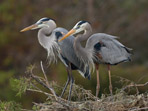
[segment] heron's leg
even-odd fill
[[[66,90],[68,85],[70,81],[70,76],[68,67],[66,67],[67,72],[68,76],[67,81],[62,92],[61,97],[64,95],[65,91]]]
[[[111,95],[113,94],[112,91],[112,87],[111,76],[110,65],[108,65],[108,69],[109,79],[109,88]]]
[[[96,68],[97,80],[96,92],[96,96],[97,98],[100,90],[100,86],[99,73],[99,66],[100,65],[96,64]]]
[[[71,94],[74,81],[73,76],[71,76],[70,88],[69,93],[68,100],[71,101]]]
[[[70,66],[69,69],[70,73],[69,71],[71,79],[70,80],[70,86],[69,93],[68,100],[71,101],[71,94],[74,81],[72,74],[71,67],[71,65],[68,66]]]

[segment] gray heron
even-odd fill
[[[58,28],[56,28],[56,24],[54,20],[49,18],[46,18],[46,17],[39,20],[34,24],[23,29],[20,31],[22,32],[30,30],[39,29],[38,34],[38,40],[41,46],[45,48],[47,51],[48,55],[49,63],[54,62],[56,62],[57,57],[59,57],[62,62],[63,62],[66,67],[68,75],[68,78],[64,88],[62,92],[61,97],[62,97],[70,81],[70,87],[68,99],[69,101],[71,98],[71,93],[74,80],[72,74],[71,70],[78,70],[79,73],[84,77],[90,79],[90,74],[89,67],[83,67],[87,65],[84,65],[82,62],[82,65],[75,53],[73,46],[74,40],[74,36],[71,36],[68,38],[59,43],[58,42],[59,39],[62,38],[63,34],[69,32],[65,29],[60,27]]]
[[[89,65],[90,63],[94,65],[95,65],[97,77],[96,96],[98,96],[100,90],[99,73],[99,64],[107,64],[108,68],[109,82],[109,89],[112,96],[112,87],[111,78],[110,65],[116,65],[122,62],[129,61],[131,61],[131,49],[125,46],[115,39],[118,37],[110,35],[104,33],[100,33],[92,34],[92,29],[90,24],[86,21],[79,21],[64,37],[59,40],[59,42],[72,35],[76,34],[77,34],[77,36],[75,37],[74,46],[75,51],[77,55],[84,64],[88,64]],[[85,47],[82,46],[80,42],[84,41],[87,40]],[[76,33],[83,32],[85,32],[82,34],[78,34]]]

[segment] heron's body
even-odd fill
[[[92,50],[93,52],[91,53],[95,53],[94,55],[95,57],[94,62],[100,64],[105,64],[116,65],[122,62],[129,61],[130,61],[130,49],[126,47],[118,41],[116,39],[117,37],[103,33],[96,33],[89,37],[89,39],[88,39],[86,44],[86,48],[89,48],[87,47],[94,49]]]
[[[116,39],[117,37],[103,33],[97,33],[92,35],[92,30],[91,26],[88,22],[84,21],[81,21],[77,23],[72,30],[71,30],[61,39],[59,40],[61,41],[68,37],[68,36],[79,33],[79,32],[84,31],[84,33],[82,34],[78,34],[75,39],[74,44],[74,48],[77,55],[80,60],[85,64],[90,66],[90,64],[94,66],[95,63],[97,75],[97,85],[96,96],[98,96],[99,91],[100,87],[99,78],[99,69],[98,65],[101,64],[106,64],[108,65],[108,69],[110,86],[109,87],[112,95],[111,73],[110,75],[110,65],[115,65],[122,62],[131,60],[130,55],[130,49],[126,47],[118,41]],[[81,42],[85,41],[87,40],[85,47],[84,48],[81,44]]]

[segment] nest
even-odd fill
[[[34,103],[34,109],[40,111],[129,111],[136,111],[141,110],[145,111],[147,109],[148,111],[148,95],[147,93],[143,94],[133,95],[126,95],[128,94],[124,92],[120,92],[112,96],[108,96],[102,95],[102,97],[100,99],[95,97],[89,90],[86,90],[80,86],[74,84],[72,95],[72,101],[69,101],[68,102],[67,97],[68,90],[66,91],[64,99],[59,97],[55,98],[54,95],[46,93],[47,97],[48,96],[47,100],[43,103]],[[58,88],[56,83],[53,82],[52,85],[55,87],[55,91],[57,87]],[[43,91],[42,93],[44,93]]]
[[[131,87],[135,87],[136,90],[138,86],[147,85],[148,83],[142,84],[130,84],[125,87],[122,89],[112,96],[108,95],[102,95],[102,97],[100,98],[95,97],[90,90],[87,90],[82,87],[75,84],[74,83],[73,88],[71,96],[71,101],[68,101],[67,98],[68,98],[69,86],[67,89],[63,98],[59,97],[58,93],[60,94],[62,91],[63,87],[62,87],[56,84],[58,83],[53,82],[53,81],[49,83],[46,76],[42,63],[41,61],[41,66],[44,76],[44,78],[39,77],[34,75],[32,71],[33,69],[33,67],[30,68],[29,71],[30,78],[25,80],[24,82],[25,86],[27,84],[29,85],[24,87],[26,87],[26,91],[29,91],[38,92],[46,95],[47,97],[46,101],[45,101],[42,103],[37,103],[33,102],[34,106],[33,105],[33,110],[38,111],[139,111],[144,111],[148,110],[148,93],[140,94],[138,92],[134,95],[129,95],[129,94],[125,92],[125,90],[130,88]],[[42,90],[38,87],[38,83],[39,84],[43,86],[47,89],[49,90],[48,93]],[[23,87],[22,83],[21,82],[21,87]],[[18,88],[21,89],[25,89],[23,88]],[[49,92],[50,90],[50,94]]]

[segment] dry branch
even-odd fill
[[[34,105],[37,109],[37,111],[79,111],[79,110],[84,111],[134,111],[147,110],[148,108],[148,94],[128,95],[123,91],[128,88],[134,87],[138,89],[137,87],[145,86],[148,85],[148,82],[147,82],[143,84],[136,84],[132,81],[121,78],[121,80],[125,81],[126,83],[126,87],[122,88],[121,91],[112,96],[103,97],[97,101],[96,102],[96,98],[89,90],[85,90],[84,88],[74,84],[73,88],[72,99],[73,97],[74,101],[69,101],[59,97],[55,97],[55,89],[61,90],[59,89],[63,87],[59,87],[56,83],[53,82],[53,84],[49,83],[45,72],[43,67],[42,60],[41,62],[41,66],[43,74],[44,74],[44,78],[40,78],[40,77],[34,75],[32,71],[30,72],[31,76],[36,82],[40,84],[52,92],[50,93],[45,92],[36,86],[36,84],[32,83],[33,88],[30,88],[27,90],[31,91],[41,93],[47,96],[48,97],[44,103],[39,103],[33,102]],[[68,92],[68,90],[65,91]]]
[[[136,87],[136,88],[139,87],[143,87],[147,85],[148,85],[148,82],[147,82],[143,84],[132,84],[125,86],[127,87],[122,88],[123,91],[127,89],[127,88]]]
[[[41,80],[40,77],[34,75],[33,72],[34,66],[30,68],[32,69],[29,70],[30,76],[32,78],[37,82],[47,89],[51,91],[51,92],[54,96],[57,101],[57,97],[55,91],[54,92],[53,88],[51,88],[47,79],[47,77],[43,67],[42,60],[41,63],[41,68],[44,75],[45,80],[44,78],[41,82]],[[44,84],[43,80],[46,82]]]
[[[41,68],[44,75],[45,81],[47,86],[50,90],[53,95],[54,95],[56,100],[57,100],[57,97],[55,91],[54,92],[53,88],[51,88],[49,83],[45,72],[43,67],[42,60],[41,63]]]

